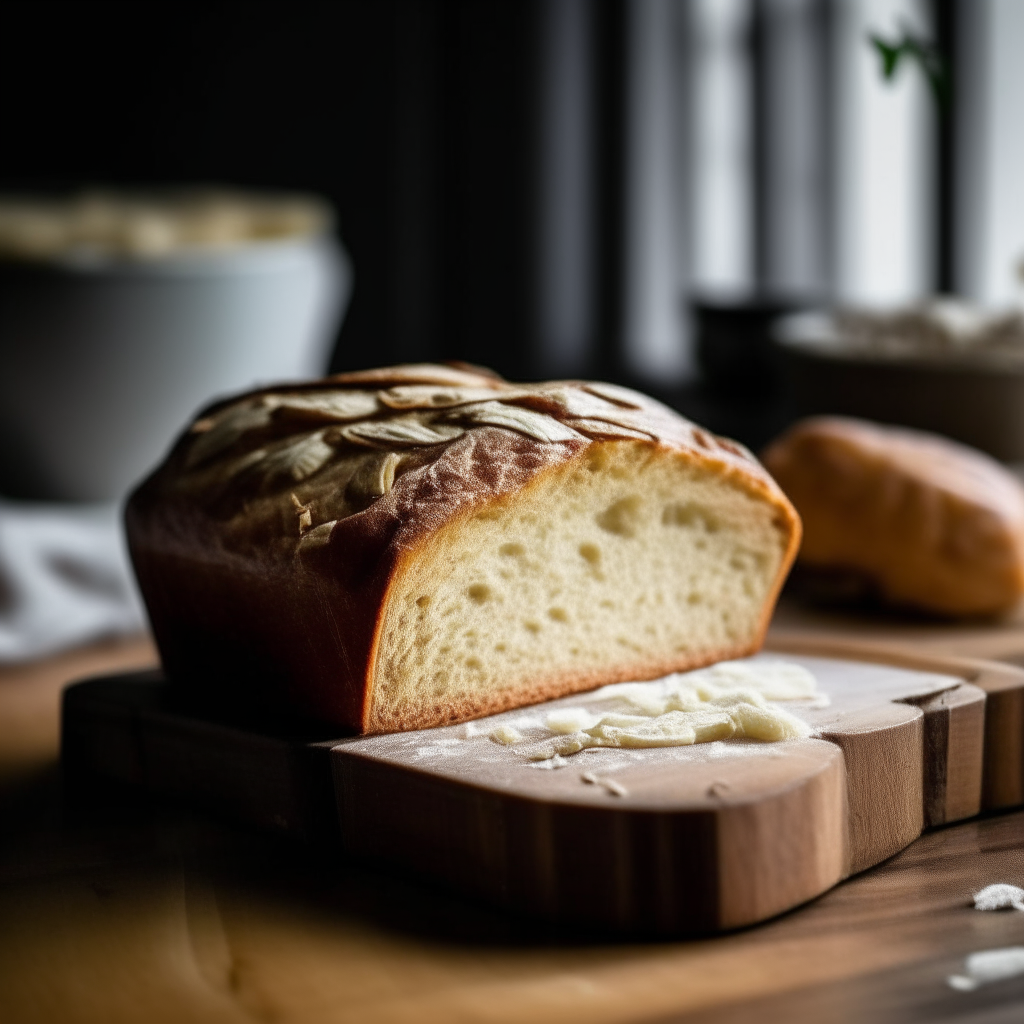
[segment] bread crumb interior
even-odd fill
[[[532,699],[542,699],[625,679],[650,678],[748,652],[754,644],[789,540],[774,506],[732,478],[696,464],[677,452],[645,442],[615,441],[593,444],[575,460],[533,481],[525,490],[440,529],[407,564],[393,586],[378,654],[369,724],[374,731],[426,726],[473,717]]]

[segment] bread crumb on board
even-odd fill
[[[491,740],[506,746],[511,746],[523,741],[524,737],[522,733],[514,727],[509,725],[501,725],[491,731],[489,735]]]
[[[974,909],[982,911],[991,911],[1005,909],[1013,909],[1024,912],[1024,889],[1007,883],[995,883],[986,887],[974,895]]]
[[[531,761],[542,762],[567,757],[586,749],[604,747],[639,749],[709,743],[733,737],[768,742],[805,738],[812,733],[808,724],[773,702],[798,701],[820,704],[815,676],[803,666],[781,661],[725,662],[711,668],[668,676],[654,682],[613,684],[588,695],[592,701],[615,702],[614,710],[593,711],[581,706],[557,708],[546,715],[543,726],[552,735],[530,745],[523,751]],[[508,722],[489,731],[491,741],[506,746],[516,746],[526,739],[521,729]],[[540,724],[531,720],[529,726]]]
[[[1016,946],[979,951],[966,957],[963,974],[949,975],[946,982],[950,987],[959,991],[972,991],[983,985],[1004,980],[1024,974],[1024,947]]]
[[[620,783],[613,779],[598,775],[592,772],[585,772],[581,774],[581,781],[587,784],[596,785],[601,787],[612,796],[623,797],[628,795],[628,790]]]

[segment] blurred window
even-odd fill
[[[694,295],[729,300],[757,296],[877,304],[910,302],[945,285],[986,303],[1011,302],[1021,291],[1017,265],[1024,256],[1024,134],[1019,123],[1024,102],[1024,2],[1020,0],[630,0],[627,6],[624,330],[626,365],[642,377],[683,380],[694,372],[685,299]],[[941,108],[920,65],[904,59],[890,80],[883,79],[880,57],[868,38],[936,40],[940,17],[947,19],[953,105]],[[953,142],[947,150],[939,145],[942,120]],[[947,200],[939,188],[944,174],[953,183]]]

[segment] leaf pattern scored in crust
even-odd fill
[[[326,546],[338,522],[369,511],[398,487],[399,476],[409,475],[411,493],[450,443],[485,427],[512,432],[544,445],[564,443],[579,451],[593,441],[636,441],[707,452],[715,458],[757,464],[742,447],[712,436],[651,399],[615,385],[575,381],[516,385],[473,372],[439,367],[417,366],[358,372],[244,396],[218,407],[194,423],[174,455],[179,469],[174,488],[200,499],[218,519],[242,525],[255,514],[266,517],[270,536],[283,523],[289,554],[307,554]],[[486,460],[491,451],[503,459],[509,450],[536,459],[528,443],[495,433],[455,455],[456,461],[468,453]],[[570,454],[548,451],[546,459],[555,461]]]
[[[261,432],[255,450],[231,455],[219,469],[221,479],[245,478],[263,491],[304,481],[339,458],[359,463],[343,488],[349,502],[360,507],[389,492],[400,464],[407,456],[393,451],[447,444],[473,428],[494,427],[511,430],[544,444],[595,439],[658,440],[654,433],[632,423],[644,400],[626,389],[600,383],[570,382],[516,385],[475,373],[446,367],[412,366],[339,375],[309,389],[272,391],[245,398],[196,422],[191,429],[192,439],[184,458],[186,471],[202,467],[201,476],[208,475],[207,464],[232,450],[249,432]]]

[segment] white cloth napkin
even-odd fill
[[[115,505],[74,505],[34,504],[0,500],[0,663],[22,661],[101,638],[136,633],[146,628],[146,618],[137,592],[124,541],[120,509]]]

